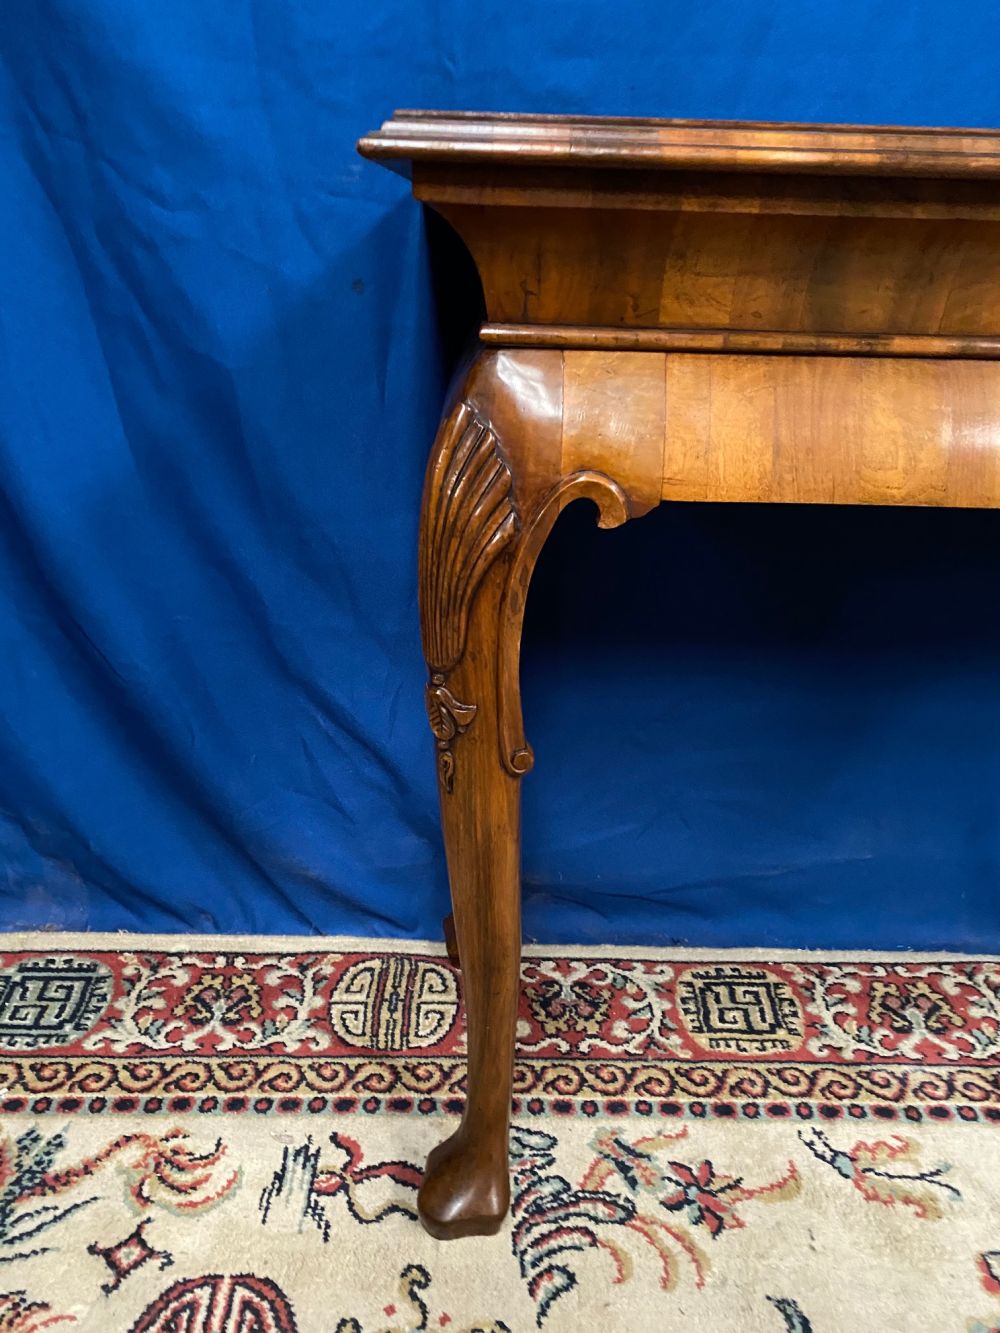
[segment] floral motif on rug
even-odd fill
[[[364,942],[131,941],[116,951],[103,940],[43,938],[0,956],[0,1333],[35,1333],[62,1327],[105,1333],[331,1333],[634,1331],[852,1333],[855,1328],[1000,1333],[1000,965],[990,960],[785,958],[572,952],[526,957],[518,1035],[511,1216],[498,1236],[441,1245],[420,1230],[414,1207],[425,1155],[462,1109],[465,1049],[460,974],[430,947]]]

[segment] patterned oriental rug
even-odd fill
[[[373,940],[7,935],[0,963],[0,1332],[35,1333],[57,1327],[97,1333],[500,1333],[642,1333],[675,1329],[698,1333],[937,1333],[1000,1330],[1000,961],[963,958],[800,954],[769,960],[755,954],[564,949],[527,950],[516,1076],[512,1216],[499,1236],[440,1244],[415,1222],[414,1200],[424,1158],[461,1112],[464,1066],[460,976],[433,946]]]

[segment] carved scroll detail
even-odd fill
[[[425,701],[431,729],[438,743],[439,769],[445,790],[450,793],[453,787],[454,759],[451,749],[453,740],[464,732],[473,721],[478,711],[478,705],[461,703],[444,684],[444,675],[435,672],[426,688]]]
[[[537,557],[559,514],[566,505],[579,498],[590,498],[598,508],[598,526],[605,529],[616,527],[627,521],[632,514],[628,497],[615,481],[603,473],[587,470],[568,475],[552,488],[536,510],[521,539],[511,568],[500,611],[499,645],[502,656],[498,680],[498,708],[501,760],[511,776],[521,776],[533,767],[534,755],[524,736],[519,684],[521,631],[528,588]]]
[[[520,523],[513,496],[512,475],[492,427],[468,402],[461,402],[438,434],[435,457],[427,480],[419,568],[419,592],[425,653],[431,673],[426,699],[429,720],[438,744],[440,774],[445,791],[452,791],[454,772],[453,740],[470,726],[479,708],[475,703],[461,703],[446,686],[446,675],[461,661],[466,645],[469,616],[476,592],[489,569],[516,537]]]

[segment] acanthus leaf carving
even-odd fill
[[[512,474],[491,426],[470,403],[460,402],[439,434],[425,497],[419,573],[419,590],[425,654],[432,675],[425,697],[429,720],[438,744],[440,775],[445,792],[452,791],[455,762],[451,743],[473,723],[479,705],[460,702],[445,684],[447,673],[460,662],[465,651],[470,610],[477,592],[489,569],[514,541],[519,529],[519,516],[514,500]]]

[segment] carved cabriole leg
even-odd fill
[[[467,1100],[459,1130],[431,1153],[418,1203],[424,1227],[439,1239],[491,1233],[499,1229],[509,1205],[508,1141],[520,956],[520,779],[533,760],[522,733],[518,677],[519,647],[526,591],[537,555],[562,506],[582,494],[598,502],[601,526],[613,526],[629,517],[627,497],[611,479],[591,470],[561,477],[562,361],[560,353],[490,354],[483,356],[467,377],[460,399],[440,429],[429,465],[423,503],[420,560],[421,623],[429,673],[426,706],[437,746],[439,791],[458,952],[461,958],[468,1039]],[[519,381],[518,366],[532,373]]]
[[[441,1238],[490,1233],[499,1226],[508,1207],[507,1131],[511,1090],[511,1052],[518,991],[519,943],[519,785],[500,766],[497,718],[499,603],[510,552],[520,530],[511,471],[484,417],[462,401],[441,427],[428,470],[423,506],[420,561],[421,622],[429,673],[426,704],[436,742],[441,816],[452,894],[454,927],[462,963],[468,1037],[468,1089],[465,1113],[459,1131],[431,1154],[419,1199],[420,1217],[428,1231]]]

